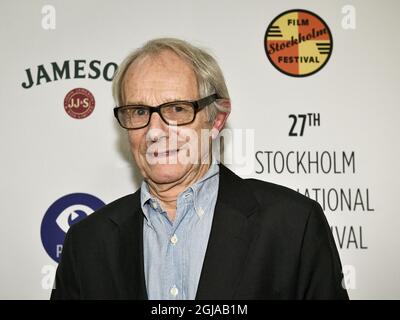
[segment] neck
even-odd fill
[[[159,200],[163,208],[167,213],[167,215],[170,221],[174,221],[176,214],[176,205],[179,194],[195,183],[203,177],[210,167],[210,163],[205,164],[200,164],[199,167],[194,168],[191,170],[180,179],[172,183],[164,184],[157,184],[149,180],[147,181],[149,188],[150,193]]]

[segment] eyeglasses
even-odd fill
[[[114,109],[114,115],[122,127],[126,129],[140,129],[146,127],[149,123],[153,113],[158,113],[162,120],[169,125],[180,126],[192,123],[195,119],[197,112],[209,105],[219,98],[217,94],[213,94],[211,95],[196,101],[176,101],[164,103],[156,107],[153,107],[145,105],[128,105],[116,107]]]

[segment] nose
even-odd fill
[[[162,138],[167,136],[167,132],[168,130],[167,126],[158,113],[154,112],[151,116],[150,121],[147,128],[147,134],[146,132],[147,141],[155,142],[160,140]]]

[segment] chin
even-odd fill
[[[165,183],[171,183],[177,181],[183,177],[187,172],[189,168],[181,164],[157,164],[149,166],[150,171],[148,175],[148,178],[156,183],[162,184]]]

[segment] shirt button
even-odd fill
[[[158,206],[156,202],[154,200],[153,202],[152,200],[151,205],[153,208],[153,209],[157,209]]]
[[[170,242],[174,245],[178,242],[178,238],[175,233],[170,239]]]
[[[179,292],[177,288],[175,287],[177,286],[173,286],[170,290],[170,294],[175,297],[176,296],[177,296]]]
[[[200,217],[204,215],[204,211],[203,208],[199,207],[201,208],[198,208],[197,212]]]

